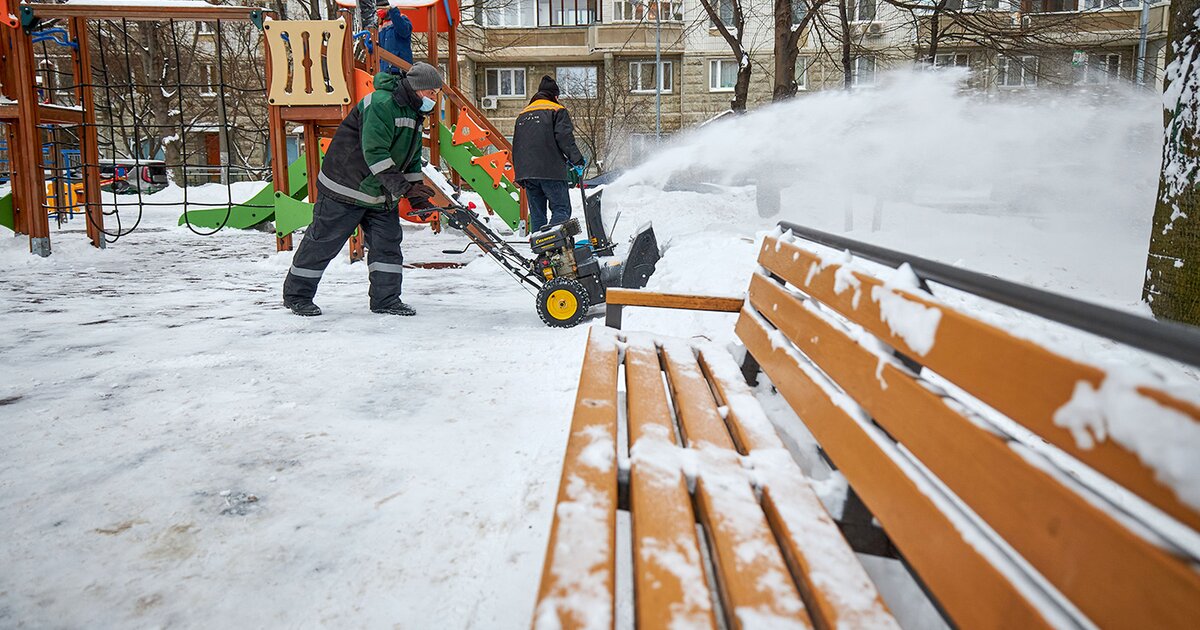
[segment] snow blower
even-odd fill
[[[580,185],[584,201],[584,216],[587,233],[586,239],[579,240],[582,230],[577,219],[547,226],[529,237],[533,258],[527,257],[482,222],[475,211],[452,198],[449,207],[431,209],[426,212],[440,212],[450,226],[461,231],[476,245],[500,264],[510,275],[536,292],[536,309],[544,324],[553,327],[573,327],[581,321],[592,306],[604,303],[607,288],[643,288],[661,257],[653,227],[648,224],[635,235],[625,256],[617,256],[616,247],[605,230],[601,213],[601,192],[588,196]]]

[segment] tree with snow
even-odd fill
[[[1158,318],[1200,325],[1200,189],[1200,140],[1196,137],[1200,122],[1200,0],[1177,0],[1172,4],[1168,42],[1164,105],[1165,132],[1162,168],[1149,249],[1143,295]]]

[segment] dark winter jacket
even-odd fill
[[[516,121],[513,136],[513,163],[517,182],[530,179],[568,180],[568,165],[582,164],[584,159],[577,146],[573,132],[573,125],[569,112],[560,103],[544,98],[535,100],[521,112]]]
[[[401,75],[378,73],[374,79],[375,91],[363,98],[339,126],[325,156],[318,179],[321,194],[328,194],[342,201],[368,207],[382,207],[385,203],[385,191],[398,200],[413,183],[423,181],[421,156],[423,116],[418,111],[420,100]]]
[[[387,51],[411,64],[413,60],[413,56],[411,40],[413,29],[410,19],[402,14],[398,8],[392,7],[387,12],[389,24],[381,29],[378,34],[379,45]],[[390,63],[381,60],[380,71],[387,72],[392,67]]]

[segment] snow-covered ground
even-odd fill
[[[87,247],[80,218],[53,234],[54,256],[32,258],[23,239],[0,239],[0,353],[5,371],[0,393],[0,627],[288,627],[527,628],[535,597],[587,327],[558,331],[541,326],[529,295],[489,260],[441,253],[466,244],[460,236],[407,228],[404,248],[407,261],[473,260],[462,269],[406,271],[403,297],[420,312],[414,319],[377,316],[367,310],[365,267],[337,259],[325,275],[317,301],[327,314],[315,319],[294,318],[278,304],[290,253],[276,253],[270,233],[227,231],[203,239],[175,225],[177,208],[149,207],[140,228],[103,252]],[[651,288],[739,296],[752,272],[759,239],[781,218],[841,233],[852,216],[850,236],[1140,313],[1139,297],[1154,191],[1158,114],[1153,98],[1124,95],[1112,103],[1062,99],[1028,104],[980,103],[955,94],[953,82],[921,75],[860,95],[824,94],[709,127],[673,145],[605,190],[606,213],[621,236],[652,220],[665,254]],[[1078,357],[1163,374],[1183,397],[1197,398],[1195,372],[942,290],[943,299]],[[732,316],[632,309],[625,327],[731,342]],[[760,218],[748,176],[785,182],[781,215]],[[677,181],[706,171],[717,187]],[[179,191],[167,190],[158,199],[174,203]],[[882,208],[880,229],[871,227],[876,206]],[[913,626],[929,613],[913,607]],[[769,409],[782,407],[764,391]]]

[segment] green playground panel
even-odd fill
[[[479,195],[491,210],[503,220],[512,229],[517,229],[520,221],[520,193],[518,187],[507,178],[502,178],[499,187],[494,186],[491,176],[481,167],[470,162],[472,158],[484,155],[483,151],[471,143],[454,146],[452,142],[453,135],[450,129],[443,124],[439,124],[439,141],[442,159]]]
[[[10,229],[15,231],[15,222],[12,193],[0,197],[0,224]]]
[[[268,185],[244,203],[229,207],[211,208],[199,210],[190,210],[179,218],[178,225],[184,225],[190,221],[193,226],[214,229],[224,226],[240,229],[246,229],[273,218],[275,211],[275,199],[277,194],[272,185]],[[307,195],[307,167],[305,157],[302,155],[288,165],[289,197],[303,197]]]

